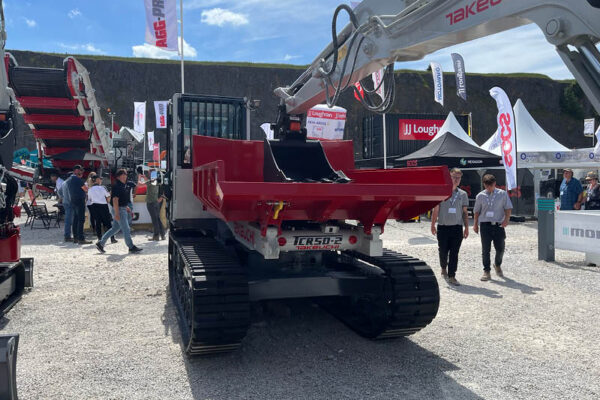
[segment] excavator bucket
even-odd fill
[[[297,182],[312,183],[316,182],[329,183],[346,183],[351,180],[341,171],[335,171],[328,160],[320,141],[311,140],[271,140],[271,141],[264,139],[264,168],[263,173],[265,182]]]

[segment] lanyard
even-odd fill
[[[491,196],[488,196],[487,199],[488,208],[493,208],[495,198],[496,194],[495,189]]]
[[[450,202],[452,207],[454,207],[454,204],[458,197],[459,193],[458,189],[457,191],[456,189],[456,193],[451,197]]]

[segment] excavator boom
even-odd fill
[[[339,12],[346,11],[351,15],[351,21],[318,56],[304,73],[291,86],[278,88],[274,91],[282,100],[289,115],[304,114],[313,106],[326,100],[332,106],[340,91],[380,69],[396,62],[418,60],[438,50],[531,23],[537,24],[549,42],[554,45],[561,58],[572,73],[596,110],[600,113],[600,54],[596,46],[600,39],[600,0],[365,0],[352,10],[342,5],[336,11],[334,22]],[[495,49],[484,49],[490,56],[490,63],[494,62]]]

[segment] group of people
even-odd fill
[[[111,188],[110,194],[103,184],[103,178],[94,172],[89,173],[87,181],[83,180],[84,169],[76,164],[70,177],[64,180],[56,174],[51,175],[59,200],[64,210],[64,241],[79,244],[89,244],[93,242],[86,239],[83,231],[86,205],[90,216],[90,224],[97,237],[96,248],[104,254],[106,242],[110,239],[112,244],[118,242],[115,236],[119,231],[123,232],[124,240],[130,253],[137,253],[143,250],[134,245],[131,236],[131,224],[133,220],[133,198],[135,194],[136,183],[128,180],[128,172],[124,169],[117,170],[115,176],[115,183]],[[166,199],[160,191],[156,171],[152,171],[147,185],[146,204],[153,226],[153,237],[149,240],[165,240],[164,226],[160,220],[161,203]]]
[[[476,234],[480,234],[482,253],[483,274],[480,280],[485,281],[491,280],[491,249],[493,244],[495,251],[493,267],[497,276],[503,277],[502,264],[505,247],[506,232],[505,228],[509,223],[513,205],[507,192],[496,187],[496,178],[491,174],[485,174],[482,180],[484,188],[476,197],[473,213],[474,217],[473,230]],[[446,278],[451,285],[459,285],[456,276],[459,251],[463,240],[469,236],[469,227],[467,209],[469,201],[466,192],[459,188],[462,175],[461,169],[454,168],[449,171],[453,182],[452,196],[434,208],[431,221],[431,232],[438,238],[438,249],[442,276]],[[564,178],[560,187],[560,196],[561,210],[579,210],[583,207],[587,210],[600,210],[600,187],[597,173],[592,171],[587,173],[586,178],[588,185],[585,200],[583,194],[583,187],[577,179],[573,179],[573,169],[565,168],[563,174]]]
[[[485,281],[491,280],[491,248],[493,244],[495,250],[494,265],[495,272],[499,277],[503,277],[502,264],[505,247],[506,234],[505,229],[509,222],[513,206],[507,192],[496,187],[496,178],[491,174],[485,174],[482,179],[484,190],[477,194],[473,211],[474,217],[473,230],[476,234],[480,234],[482,249],[483,274],[480,280]],[[431,233],[437,236],[438,242],[438,249],[442,276],[452,285],[460,285],[456,278],[459,251],[463,240],[469,236],[468,213],[467,209],[469,200],[466,192],[459,187],[463,172],[457,168],[450,169],[453,187],[451,196],[446,200],[435,207],[432,214],[431,225]]]
[[[588,184],[585,199],[583,195],[584,191],[583,187],[578,179],[573,179],[573,170],[569,168],[563,169],[563,180],[560,186],[560,210],[579,210],[583,207],[587,210],[600,210],[600,186],[598,183],[598,173],[591,171],[586,174],[586,181]]]

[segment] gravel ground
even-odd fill
[[[408,338],[376,343],[359,337],[325,312],[305,301],[271,308],[262,319],[252,325],[240,351],[225,356],[188,360],[182,354],[174,306],[168,297],[167,242],[147,242],[148,232],[135,233],[134,242],[145,249],[140,255],[128,255],[122,239],[101,255],[90,245],[81,247],[61,243],[61,230],[23,230],[23,256],[35,256],[35,286],[0,323],[2,330],[21,334],[17,370],[20,399],[458,399],[600,399],[600,317],[597,304],[600,275],[600,268],[586,266],[580,253],[557,251],[555,264],[537,261],[536,223],[524,223],[507,227],[506,278],[480,283],[480,241],[475,234],[463,243],[457,277],[463,286],[452,288],[440,279],[441,305],[437,318],[427,328]],[[384,237],[385,246],[426,260],[438,273],[436,244],[429,230],[429,222],[404,224],[388,223]]]

